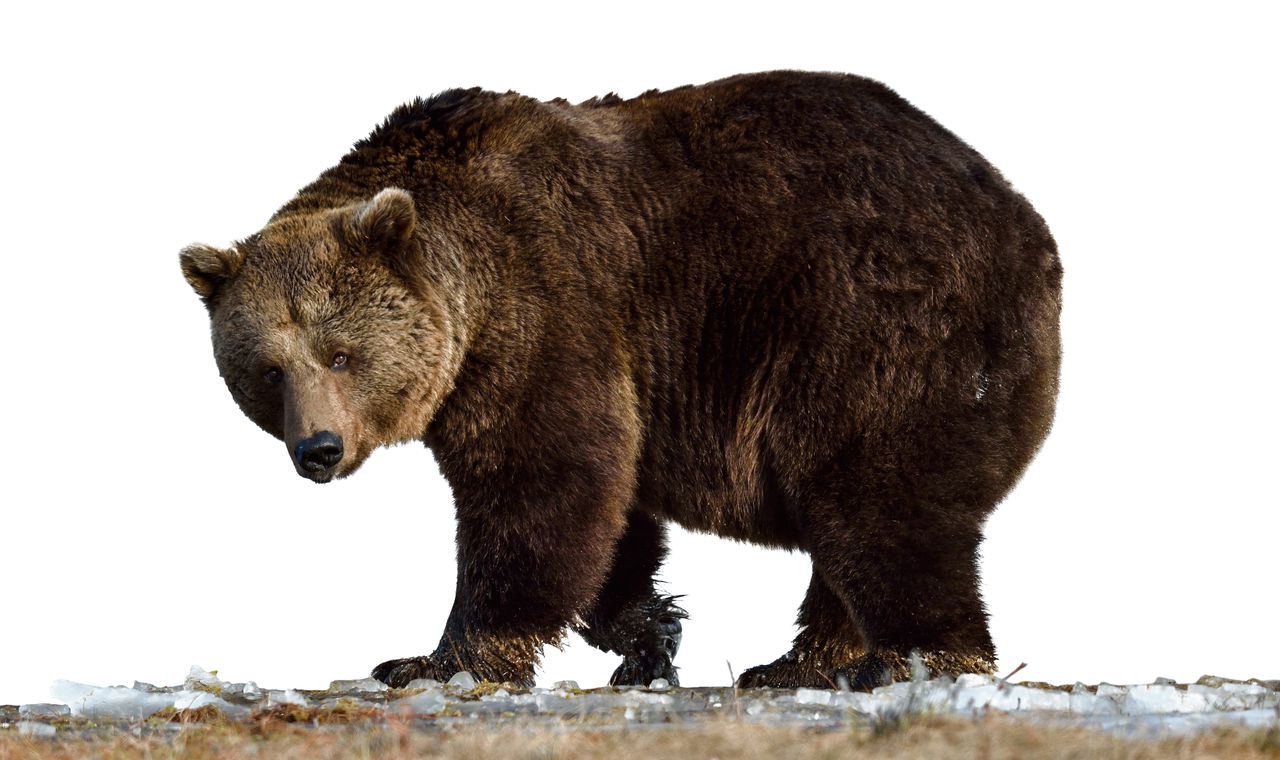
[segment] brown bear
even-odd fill
[[[682,611],[652,580],[665,554],[665,523],[811,555],[812,573],[792,651],[739,677],[743,686],[872,686],[905,676],[912,651],[935,673],[992,672],[995,653],[979,591],[976,557],[985,518],[1019,478],[1050,428],[1057,391],[1061,265],[1045,222],[981,155],[888,88],[859,76],[784,71],[740,76],[624,100],[612,94],[576,105],[472,89],[450,91],[405,105],[276,213],[265,228],[225,250],[196,244],[181,252],[181,271],[209,308],[216,364],[241,410],[284,443],[298,474],[319,484],[351,474],[377,447],[419,439],[433,450],[456,498],[458,572],[455,601],[440,643],[430,655],[381,663],[373,675],[394,686],[469,670],[478,678],[530,685],[541,648],[574,628],[591,644],[623,656],[614,684],[674,681]]]

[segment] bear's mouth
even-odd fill
[[[337,474],[333,469],[318,473],[300,472],[297,473],[304,478],[318,484],[325,484],[330,482],[336,478]]]

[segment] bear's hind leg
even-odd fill
[[[869,505],[864,502],[854,514],[827,514],[818,521],[826,526],[811,548],[816,567],[850,611],[866,642],[866,653],[829,674],[835,683],[845,679],[853,689],[866,689],[910,678],[909,657],[917,652],[932,675],[994,672],[995,653],[979,591],[976,550],[981,539],[980,520],[971,515],[943,512],[925,517],[932,509],[919,504]]]
[[[791,650],[770,664],[753,667],[740,674],[736,685],[745,688],[756,687],[797,688],[801,687],[826,688],[833,684],[828,674],[852,663],[865,652],[860,631],[853,623],[843,602],[830,589],[815,569],[800,609],[797,622],[799,629]]]
[[[584,618],[584,625],[576,630],[593,647],[623,655],[624,659],[610,679],[610,685],[647,685],[656,679],[663,678],[673,685],[678,685],[677,668],[672,664],[680,644],[682,629],[681,622],[687,615],[675,602],[676,597],[660,594],[654,588],[654,576],[667,553],[664,527],[648,515],[633,510],[629,516],[627,527],[616,548],[612,568],[592,610]]]

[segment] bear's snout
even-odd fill
[[[332,470],[342,459],[344,450],[342,438],[331,431],[321,431],[299,442],[293,452],[296,466],[300,474],[318,482],[326,482],[332,474]]]

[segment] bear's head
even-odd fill
[[[214,354],[222,377],[242,411],[265,431],[284,441],[297,473],[320,484],[352,473],[376,447],[421,438],[442,398],[448,391],[460,360],[457,336],[449,312],[424,276],[414,201],[406,191],[389,187],[364,203],[280,216],[261,231],[227,249],[192,244],[179,254],[183,276],[204,301],[211,317]]]

